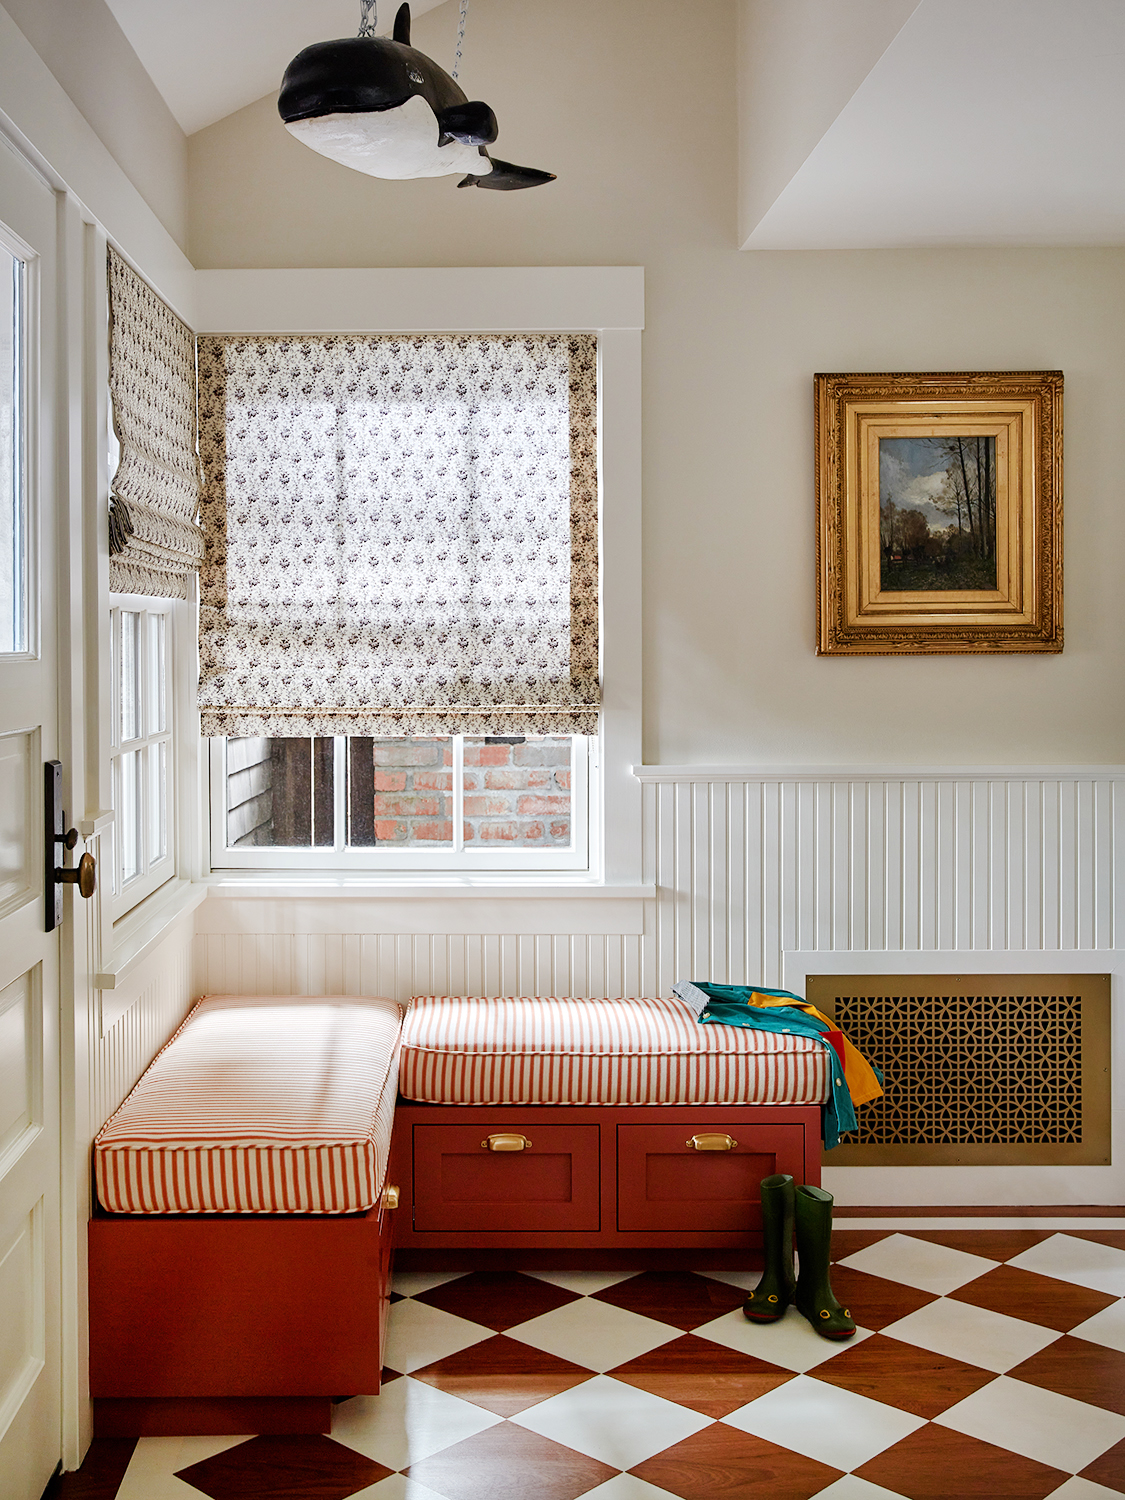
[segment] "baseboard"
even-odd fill
[[[1125,1206],[1097,1205],[1011,1205],[973,1206],[951,1205],[921,1206],[912,1205],[846,1206],[837,1204],[833,1218],[837,1224],[850,1219],[925,1218],[959,1219],[990,1218],[1082,1219],[1125,1218]]]
[[[94,1434],[96,1438],[245,1434],[322,1434],[331,1431],[331,1400],[327,1398],[94,1398]]]

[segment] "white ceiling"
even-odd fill
[[[120,26],[183,130],[189,135],[279,88],[284,69],[297,51],[313,42],[357,33],[360,11],[358,0],[105,0]],[[381,0],[378,6],[379,32],[390,32],[399,0]],[[415,17],[433,9],[441,0],[410,0]],[[448,62],[452,60],[457,12],[452,13]]]
[[[744,248],[847,248],[973,245],[1125,245],[1125,0],[921,0],[816,144],[752,224],[744,224]]]

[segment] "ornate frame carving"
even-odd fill
[[[1060,652],[1063,648],[1062,603],[1062,373],[1057,371],[959,373],[821,374],[815,375],[815,440],[817,496],[817,654],[822,655],[974,654],[1002,652]],[[882,586],[883,553],[894,549],[880,529],[880,439],[982,436],[994,440],[993,550],[996,588],[888,590]]]

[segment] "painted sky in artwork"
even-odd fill
[[[880,438],[879,443],[880,498],[882,504],[889,499],[899,508],[919,510],[933,530],[949,527],[951,516],[942,512],[931,502],[942,492],[948,460],[945,454],[929,440],[909,438]]]

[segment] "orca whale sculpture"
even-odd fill
[[[495,116],[487,104],[469,100],[455,80],[424,54],[410,47],[410,9],[404,2],[397,13],[392,39],[365,36],[317,43],[302,50],[286,68],[278,101],[280,117],[293,135],[319,153],[369,175],[401,179],[466,173],[459,185],[510,191],[555,180],[553,174],[491,158],[486,148],[499,134]]]

